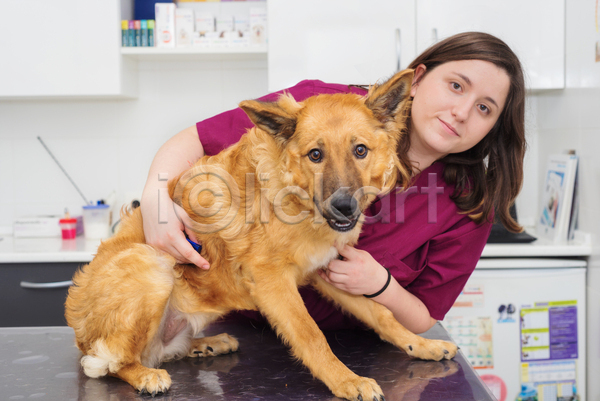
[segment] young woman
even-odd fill
[[[504,42],[488,34],[470,32],[456,35],[434,45],[414,60],[409,67],[415,70],[411,94],[413,100],[408,128],[398,152],[400,159],[408,170],[413,172],[413,179],[406,191],[395,191],[373,203],[367,214],[378,218],[370,224],[365,224],[357,247],[346,246],[338,250],[345,259],[332,261],[320,275],[324,280],[349,293],[368,296],[390,309],[399,322],[416,334],[426,331],[450,309],[476,265],[488,237],[494,215],[510,230],[517,231],[521,229],[509,215],[508,208],[520,191],[525,148],[524,125],[525,86],[520,61]],[[216,153],[233,143],[252,125],[241,109],[235,109],[199,123],[177,134],[161,147],[152,164],[141,202],[146,242],[171,254],[181,262],[209,268],[208,262],[195,252],[185,238],[184,230],[192,240],[195,234],[186,228],[186,222],[176,218],[186,214],[170,201],[166,192],[166,177],[174,177],[203,155]],[[340,328],[356,324],[311,289],[300,289],[308,309],[321,328]],[[366,95],[365,89],[312,81],[304,81],[287,90],[299,101],[316,94],[350,92]],[[270,94],[262,100],[275,100],[279,94]],[[159,223],[159,203],[161,218],[166,224]],[[388,281],[388,270],[394,279]]]

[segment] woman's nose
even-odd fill
[[[463,102],[457,102],[454,106],[452,112],[453,115],[457,121],[459,121],[463,122],[467,120],[471,109],[471,106],[470,102],[466,101],[461,101]]]

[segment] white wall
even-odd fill
[[[580,229],[592,234],[593,254],[589,259],[588,282],[587,356],[588,360],[587,379],[587,401],[600,401],[600,310],[600,209],[598,205],[600,198],[600,159],[598,152],[600,145],[600,62],[595,62],[595,47],[600,38],[596,25],[597,2],[593,0],[567,0],[566,49],[567,90],[536,94],[539,162],[539,171],[543,171],[548,154],[561,152],[567,149],[575,149],[580,158]],[[538,180],[538,190],[542,185],[541,176]]]
[[[38,141],[37,136],[41,137],[88,199],[93,200],[105,198],[115,189],[121,201],[141,193],[149,166],[156,151],[169,137],[201,120],[235,107],[239,101],[264,95],[267,87],[267,60],[265,56],[248,60],[212,59],[208,61],[145,61],[139,63],[139,98],[134,100],[86,100],[0,101],[0,226],[11,226],[15,217],[36,214],[61,214],[66,206],[72,214],[80,214],[83,200]]]

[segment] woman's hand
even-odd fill
[[[340,254],[345,260],[334,260],[329,263],[327,270],[319,270],[318,274],[327,282],[339,289],[355,295],[367,295],[374,294],[381,290],[387,281],[388,274],[385,268],[380,264],[367,252],[347,246],[337,247]],[[421,333],[430,329],[437,322],[430,315],[426,306],[415,296],[402,287],[396,280],[392,279],[389,285],[384,292],[372,299],[388,308],[393,314],[396,320],[406,328],[415,333]]]
[[[171,138],[159,149],[151,165],[146,184],[141,198],[141,208],[144,234],[147,243],[175,257],[179,263],[193,264],[204,269],[209,269],[209,263],[196,252],[190,243],[186,239],[184,232],[193,242],[198,242],[192,230],[186,227],[192,227],[191,220],[182,208],[174,204],[168,195],[167,182],[186,170],[197,160],[205,154],[199,139],[195,125],[182,131]]]
[[[192,230],[186,227],[191,227],[191,219],[181,207],[173,203],[166,193],[166,188],[162,197],[157,189],[155,196],[143,194],[141,203],[143,226],[146,243],[171,255],[180,263],[185,264],[193,264],[203,269],[209,269],[209,264],[191,245],[186,239],[185,234],[194,242],[198,242]],[[162,207],[160,209],[160,220],[159,217],[159,202]]]
[[[373,294],[379,291],[387,282],[388,274],[385,268],[374,259],[368,252],[346,245],[342,247],[337,246],[339,254],[345,259],[343,260],[335,259],[329,263],[327,270],[319,270],[318,274],[327,282],[339,289],[355,295]]]

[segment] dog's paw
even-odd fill
[[[193,339],[190,350],[187,357],[205,357],[226,354],[237,351],[239,347],[239,343],[237,339],[225,333],[224,333],[211,337],[197,338]]]
[[[344,398],[353,401],[384,401],[385,399],[381,389],[374,379],[357,376],[353,379],[344,381],[336,385],[332,390],[337,397]]]
[[[456,354],[458,349],[456,345],[447,341],[437,340],[432,340],[421,338],[419,339],[423,341],[419,341],[414,344],[410,344],[406,346],[405,350],[410,356],[425,360],[432,360],[439,361],[443,359],[452,359]]]
[[[169,375],[166,370],[162,369],[147,369],[139,378],[139,383],[135,386],[138,391],[142,394],[148,394],[155,396],[156,394],[165,393],[167,392],[171,385],[171,379]]]

